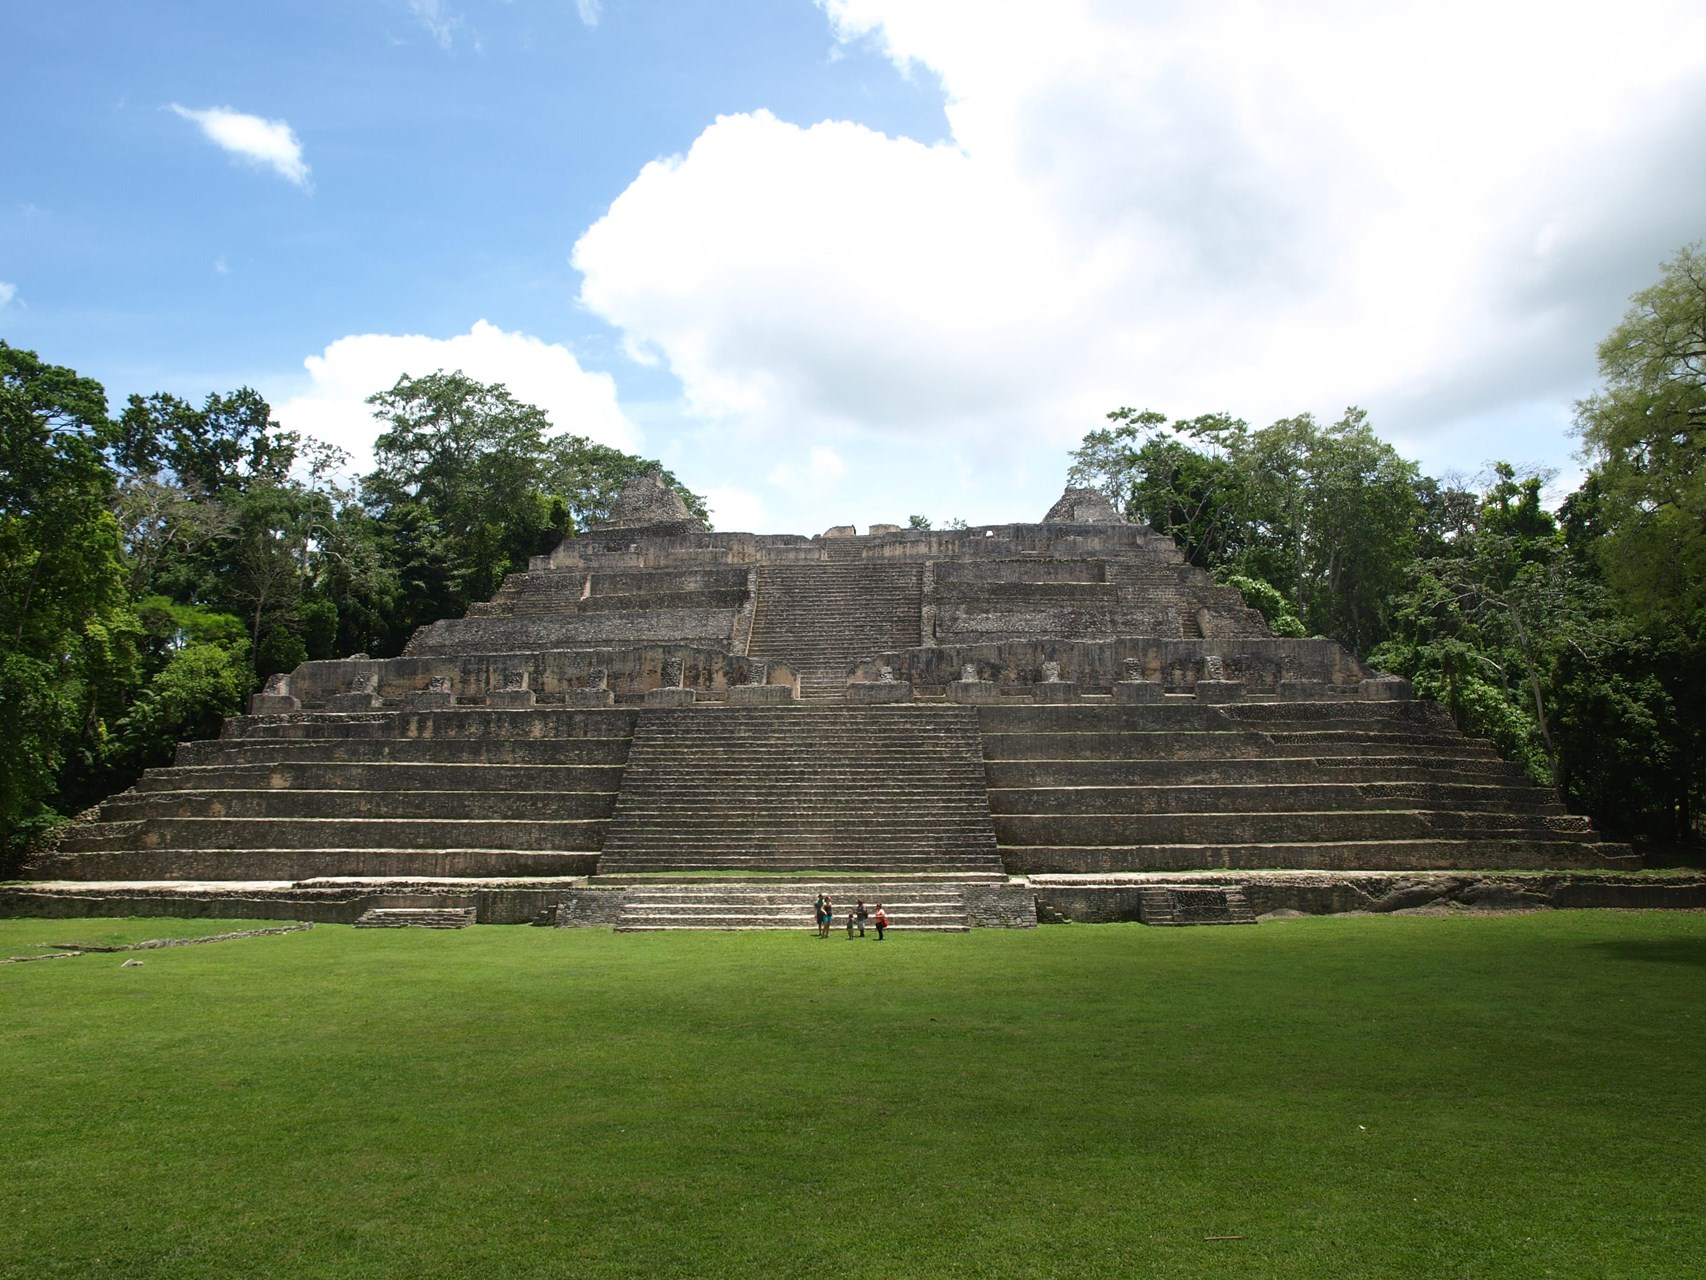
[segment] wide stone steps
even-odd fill
[[[146,818],[138,831],[126,833],[121,847],[143,850],[248,849],[265,851],[326,848],[422,849],[469,848],[530,851],[597,849],[608,820],[527,821],[439,819],[275,818],[185,818]],[[76,831],[66,836],[60,847],[67,854],[115,847],[105,833]]]
[[[1118,846],[1004,845],[1001,853],[1008,870],[1014,874],[1085,874],[1142,871],[1247,870],[1448,870],[1468,867],[1547,870],[1618,867],[1631,868],[1639,863],[1624,846],[1538,839],[1433,839],[1327,840],[1295,842],[1181,843]]]
[[[309,813],[318,818],[553,821],[567,819],[608,818],[616,797],[615,791],[598,792],[475,790],[340,790],[216,788],[201,790],[131,792],[108,800],[101,808],[103,818],[295,818]]]
[[[982,738],[985,761],[1149,759],[1232,759],[1272,754],[1272,743],[1258,733],[1187,731],[1178,732],[988,733]]]
[[[921,568],[918,564],[821,563],[764,566],[759,569],[757,597],[747,651],[750,656],[788,661],[800,676],[803,697],[840,695],[850,669],[859,659],[877,653],[921,644]]]
[[[441,878],[585,876],[597,871],[597,850],[518,850],[503,848],[348,848],[329,846],[320,848],[275,849],[259,848],[155,849],[141,853],[129,848],[101,852],[59,853],[31,863],[34,878],[72,880],[294,881],[327,877],[418,877]]]
[[[713,888],[687,888],[672,886],[628,890],[617,932],[651,932],[673,930],[817,930],[811,894],[802,895],[800,884],[781,889],[724,884]],[[835,919],[832,936],[846,937],[845,915],[861,899],[871,912],[880,901],[890,921],[889,927],[912,932],[967,932],[971,926],[962,891],[951,888],[835,884],[832,895]],[[875,927],[866,921],[866,938],[875,939]]]
[[[624,784],[605,842],[603,872],[611,875],[640,869],[903,870],[999,871],[981,771],[976,716],[965,708],[841,707],[765,709],[696,709],[645,716],[638,724]]]
[[[1440,785],[1523,785],[1528,779],[1519,766],[1478,762],[1467,768],[1444,767],[1414,759],[1404,761],[1387,758],[1323,759],[1311,756],[1245,758],[1232,762],[1225,759],[1119,760],[1052,760],[990,761],[985,768],[990,788],[1024,788],[1212,785],[1221,782],[1237,785],[1308,783],[1319,780],[1329,783],[1436,783]]]
[[[1243,888],[1238,886],[1148,886],[1139,891],[1139,918],[1145,925],[1166,926],[1241,924],[1257,924]]]
[[[932,876],[984,873],[991,864],[987,856],[956,856],[951,853],[889,853],[881,851],[782,850],[739,853],[697,850],[676,858],[660,854],[643,860],[633,859],[623,863],[625,871],[652,873],[710,871],[737,874],[775,873],[900,874],[907,873]]]
[[[621,767],[627,760],[630,738],[609,738],[525,740],[505,739],[426,739],[392,738],[377,740],[218,740],[183,743],[177,750],[176,765],[183,767],[280,763],[369,764],[445,764],[506,765],[579,764]]]
[[[1577,867],[1618,865],[1629,851],[1601,842],[1581,819],[1569,817],[1553,791],[1533,785],[1519,768],[1498,758],[1487,743],[1465,738],[1431,703],[1247,703],[1191,709],[1181,702],[1160,704],[999,707],[984,711],[986,772],[995,828],[1007,870],[1021,873],[1281,867],[1400,869],[1463,866]]]
[[[1196,812],[1192,813],[996,815],[993,824],[1001,846],[1045,844],[1124,845],[1202,843],[1238,844],[1426,839],[1446,834],[1462,837],[1528,834],[1551,841],[1569,840],[1573,836],[1550,829],[1542,815],[1483,813],[1467,814],[1410,809],[1273,812]]]
[[[1474,786],[1387,782],[1369,783],[1307,782],[1278,784],[1231,782],[1197,785],[1070,786],[988,789],[992,810],[996,815],[1192,813],[1214,812],[1281,813],[1330,808],[1334,810],[1388,809],[1401,800],[1440,809],[1562,815],[1567,811],[1549,793],[1532,786]]]
[[[162,768],[147,771],[137,785],[138,792],[196,792],[217,789],[245,790],[290,789],[305,791],[483,791],[506,787],[521,791],[615,794],[622,776],[622,765],[425,764],[398,762],[337,763],[310,761],[282,761],[260,764],[236,764]]]
[[[1408,763],[1424,753],[1417,743],[1318,736],[1305,741],[1279,742],[1257,733],[1194,731],[1175,733],[1147,731],[1126,733],[1085,733],[987,734],[983,742],[986,761],[1048,760],[1303,758],[1325,761],[1335,758],[1359,760],[1398,758]],[[1505,763],[1490,749],[1464,739],[1442,741],[1436,750],[1425,750],[1425,758],[1461,768],[1481,761],[1493,766]]]
[[[469,927],[475,923],[476,909],[472,907],[464,908],[371,908],[353,922],[353,928],[402,928],[406,927],[444,929],[457,929]]]
[[[220,740],[383,739],[554,739],[619,738],[631,736],[638,711],[624,708],[576,709],[549,706],[511,709],[476,706],[425,710],[393,709],[356,712],[305,712],[237,717],[224,722]]]
[[[1005,703],[982,705],[976,708],[984,735],[1063,733],[1177,733],[1191,731],[1260,733],[1260,726],[1243,726],[1230,719],[1221,706],[1202,703],[1193,698],[1169,696],[1164,702],[1139,704],[1117,704],[1106,698],[1098,702],[1060,703],[1033,703],[1026,695]]]

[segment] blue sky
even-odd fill
[[[286,423],[362,454],[373,433],[360,399],[408,372],[460,366],[546,406],[557,425],[660,457],[711,499],[719,527],[803,532],[925,515],[1036,519],[1062,488],[1068,450],[1107,410],[1126,403],[1183,415],[1226,409],[1256,421],[1363,404],[1380,432],[1432,471],[1474,472],[1493,457],[1571,469],[1570,404],[1592,386],[1594,344],[1672,251],[1706,232],[1706,15],[1669,0],[1600,5],[1488,3],[1251,5],[982,0],[773,0],[714,4],[602,0],[342,0],[269,6],[63,2],[12,13],[0,96],[14,125],[0,182],[0,337],[103,380],[112,393],[262,389]]]

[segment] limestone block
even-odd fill
[[[1199,680],[1195,687],[1195,696],[1199,701],[1214,704],[1237,702],[1243,700],[1245,692],[1244,681],[1228,680]]]
[[[1161,702],[1165,696],[1165,686],[1159,681],[1132,679],[1115,682],[1113,686],[1114,701],[1118,704],[1135,704]]]
[[[1413,687],[1408,679],[1396,676],[1383,676],[1378,678],[1363,680],[1360,684],[1360,692],[1363,699],[1378,700],[1407,701],[1413,699]]]
[[[728,691],[727,701],[731,705],[758,706],[789,705],[795,701],[793,686],[776,684],[732,685]]]
[[[1283,701],[1319,701],[1332,696],[1330,682],[1323,680],[1291,679],[1283,679],[1276,684],[1276,696]]]
[[[429,689],[414,692],[408,695],[407,702],[408,707],[413,710],[424,710],[454,708],[456,704],[456,695],[446,690]]]
[[[645,691],[644,700],[646,706],[676,707],[693,705],[696,700],[696,693],[694,689],[671,686],[666,686]]]
[[[846,696],[849,703],[861,705],[908,702],[913,699],[913,687],[910,682],[891,680],[865,683],[852,683],[846,686]]]
[[[852,537],[857,535],[856,525],[844,525],[828,528],[821,536],[825,538]]]
[[[294,711],[300,709],[300,700],[288,694],[271,694],[262,692],[252,695],[250,700],[249,713],[253,715]]]
[[[536,694],[529,688],[504,688],[489,691],[487,698],[487,706],[493,708],[512,709],[533,708],[536,703]]]
[[[1000,685],[991,681],[961,680],[952,682],[948,686],[948,697],[950,701],[963,704],[993,704],[1001,702]]]
[[[1031,695],[1034,702],[1041,703],[1071,703],[1080,701],[1080,686],[1076,681],[1046,680],[1031,685]]]
[[[354,692],[334,695],[328,698],[327,707],[333,711],[361,711],[379,709],[382,705],[382,701],[377,694],[369,692]]]
[[[585,708],[608,707],[614,705],[614,693],[606,687],[588,687],[569,690],[566,701],[569,706],[577,708]]]

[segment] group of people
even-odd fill
[[[883,940],[889,921],[882,903],[877,903],[873,911],[868,911],[865,903],[861,900],[845,914],[845,926],[849,940],[855,937],[864,937],[868,922],[875,929],[877,940]],[[814,912],[819,938],[827,938],[834,923],[835,915],[834,905],[828,894],[819,892],[814,905]]]

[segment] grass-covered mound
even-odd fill
[[[0,1275],[23,1277],[803,1275],[1695,1276],[1706,1252],[1703,1016],[1706,915],[1578,912],[1495,918],[1326,918],[1233,929],[1157,930],[1117,925],[849,941],[798,934],[647,936],[495,927],[449,933],[338,928],[146,953],[137,968],[106,955],[0,968],[0,1102],[8,1172],[0,1182]]]

